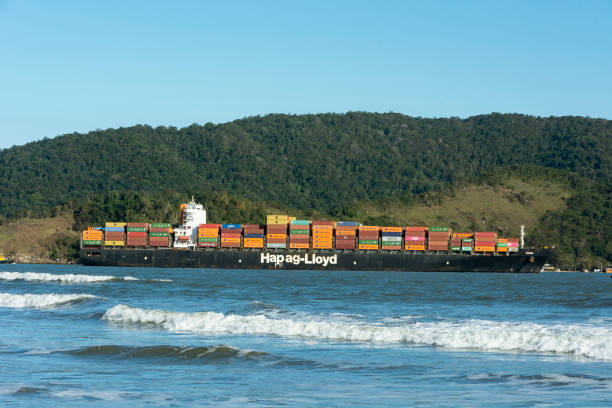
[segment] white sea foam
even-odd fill
[[[95,275],[73,274],[55,274],[31,272],[0,272],[0,279],[11,281],[17,280],[34,281],[54,281],[64,283],[75,283],[79,284],[88,283],[97,283],[116,280],[119,281],[139,281],[140,279],[130,276],[120,277],[108,275]],[[169,279],[151,279],[151,281],[168,282],[173,282]]]
[[[77,302],[98,297],[90,294],[18,294],[0,293],[0,307],[17,308],[42,308],[60,306],[65,304]]]
[[[174,332],[194,332],[201,333],[294,336],[312,339],[350,341],[380,343],[399,343],[422,344],[449,348],[508,351],[524,351],[550,353],[564,353],[601,360],[612,360],[612,328],[583,325],[543,325],[525,322],[521,323],[478,320],[469,320],[454,322],[408,322],[399,326],[390,326],[367,323],[350,323],[329,319],[325,320],[303,319],[274,319],[261,315],[228,315],[212,312],[188,313],[135,308],[124,305],[115,305],[104,314],[103,319],[115,322],[158,325],[166,330]]]

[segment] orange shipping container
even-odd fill
[[[380,229],[384,232],[402,232],[402,227],[383,227]]]
[[[423,245],[405,245],[405,250],[419,251],[423,251],[425,250],[425,246]]]
[[[365,250],[378,250],[378,245],[364,244],[359,244],[358,247],[358,249]]]
[[[380,229],[380,227],[378,226],[360,226],[357,228],[361,231],[379,231]]]
[[[495,251],[495,247],[493,246],[489,247],[477,246],[473,249],[477,252],[493,252]]]
[[[303,243],[290,243],[290,248],[293,249],[307,249],[309,248],[309,244]]]

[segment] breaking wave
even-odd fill
[[[169,311],[135,308],[120,304],[113,307],[104,314],[103,319],[113,322],[156,325],[172,332],[182,332],[286,336],[325,340],[333,340],[378,343],[400,343],[429,345],[448,348],[505,351],[520,351],[550,353],[561,353],[601,360],[612,360],[612,328],[582,325],[544,325],[524,322],[520,323],[479,320],[469,320],[453,322],[407,322],[403,325],[387,326],[383,324],[353,323],[332,320],[288,319],[274,319],[261,315],[226,315],[214,312],[185,313]]]
[[[0,272],[0,279],[11,281],[17,280],[34,281],[54,281],[64,283],[76,283],[80,284],[85,283],[96,283],[110,281],[138,281],[142,280],[131,276],[119,277],[108,275],[94,275],[72,274],[57,274],[28,272]],[[173,282],[169,279],[150,279],[150,281],[163,282]]]
[[[88,294],[23,294],[19,295],[6,293],[0,293],[0,307],[17,308],[45,308],[68,305],[99,297]]]
[[[68,355],[83,357],[99,357],[123,359],[163,359],[185,361],[205,361],[241,358],[250,359],[263,357],[269,355],[267,353],[250,350],[243,350],[229,346],[222,345],[218,346],[187,347],[183,347],[165,345],[144,347],[133,347],[117,345],[102,345],[83,348],[66,352]]]

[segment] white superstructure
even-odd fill
[[[196,203],[192,197],[191,201],[182,208],[182,224],[174,229],[175,236],[174,241],[174,248],[195,248],[197,245],[198,224],[206,224],[206,211],[201,204]]]

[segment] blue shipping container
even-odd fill
[[[350,221],[345,221],[341,222],[339,222],[338,221],[337,226],[358,226],[359,224],[358,222]]]
[[[400,237],[402,236],[402,232],[384,232],[383,230],[382,235],[383,237],[387,236],[388,237]]]
[[[222,224],[221,228],[224,229],[242,229],[242,225],[240,224]]]
[[[122,227],[107,227],[103,230],[110,232],[123,232],[126,230]]]

